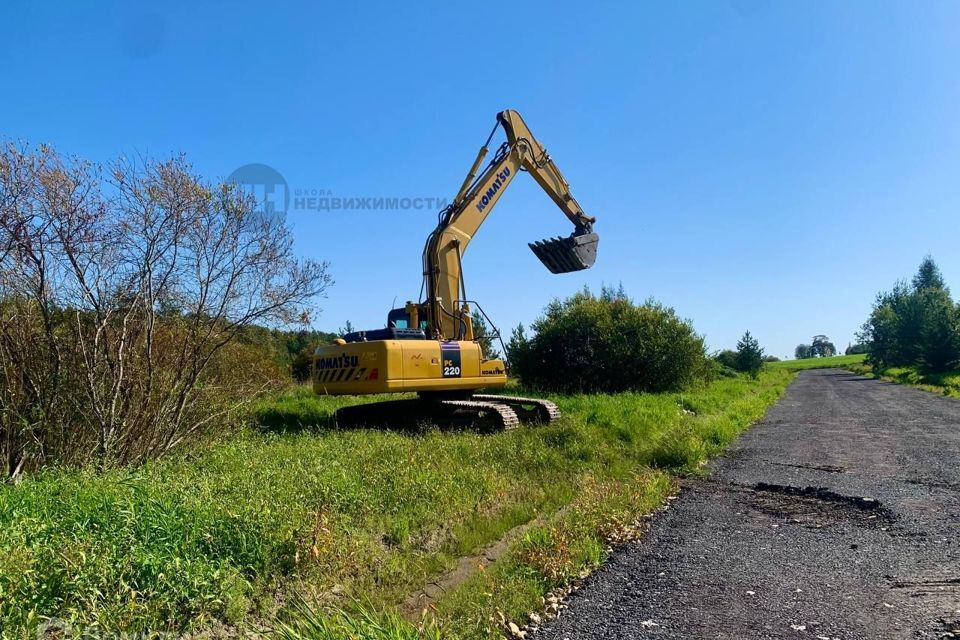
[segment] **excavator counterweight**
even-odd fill
[[[596,260],[598,237],[593,230],[594,218],[586,215],[570,192],[569,186],[543,146],[537,141],[516,111],[506,110],[497,115],[497,126],[503,128],[507,138],[485,168],[481,168],[496,128],[479,153],[452,203],[440,212],[437,227],[429,234],[423,252],[424,298],[388,312],[387,328],[352,332],[315,351],[312,383],[317,394],[342,395],[388,394],[414,392],[419,397],[350,406],[336,411],[339,426],[401,427],[425,423],[447,426],[472,426],[487,429],[510,429],[524,422],[553,422],[560,414],[555,404],[545,400],[476,393],[483,389],[497,389],[506,386],[507,374],[504,360],[486,355],[473,332],[472,305],[466,298],[461,262],[466,248],[515,176],[522,171],[528,172],[574,225],[573,234],[528,244],[536,256],[552,273],[559,274],[590,268]]]

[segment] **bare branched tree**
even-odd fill
[[[91,164],[64,158],[45,146],[35,151],[8,143],[0,154],[0,384],[0,446],[5,476],[14,478],[26,468],[49,462],[129,463],[157,457],[215,426],[240,400],[253,398],[265,382],[253,369],[224,366],[238,337],[249,325],[284,325],[308,319],[309,306],[331,283],[326,264],[296,258],[291,233],[282,218],[258,213],[255,202],[230,185],[211,185],[198,178],[181,156],[162,163],[120,160],[105,172]]]

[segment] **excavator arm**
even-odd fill
[[[442,339],[473,339],[461,262],[468,245],[507,187],[521,170],[528,171],[575,226],[571,236],[544,240],[528,245],[552,273],[563,273],[589,268],[595,262],[598,238],[591,228],[596,219],[586,215],[571,193],[569,185],[545,149],[536,139],[516,111],[506,110],[497,115],[497,126],[503,126],[507,139],[484,170],[477,176],[496,128],[480,151],[452,204],[441,212],[438,225],[428,238],[423,256],[426,299],[417,306],[417,311],[425,313],[430,337]]]

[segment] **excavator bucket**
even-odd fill
[[[554,274],[571,272],[589,268],[595,263],[598,243],[599,239],[597,233],[575,233],[568,237],[560,237],[542,240],[529,244],[530,248],[542,263]]]

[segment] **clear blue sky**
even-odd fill
[[[527,250],[526,242],[570,231],[566,219],[525,175],[514,183],[465,256],[468,290],[503,328],[532,321],[549,298],[620,281],[634,298],[655,297],[691,319],[713,348],[729,347],[749,328],[774,355],[783,356],[816,333],[825,333],[844,348],[867,314],[875,292],[912,273],[925,254],[932,253],[955,289],[960,289],[960,35],[960,4],[951,2],[778,2],[544,3],[539,9],[519,3],[406,3],[128,2],[42,3],[15,0],[0,7],[0,59],[6,95],[0,103],[0,134],[104,162],[129,152],[161,157],[183,150],[201,174],[223,178],[245,163],[266,163],[282,173],[290,188],[322,188],[338,196],[452,196],[501,108],[518,108],[565,173],[579,202],[597,219],[601,253],[593,270],[554,277]],[[435,223],[435,211],[290,212],[300,253],[329,261],[336,283],[323,302],[318,327],[334,329],[349,319],[358,327],[381,327],[392,302],[418,297],[422,242]]]

